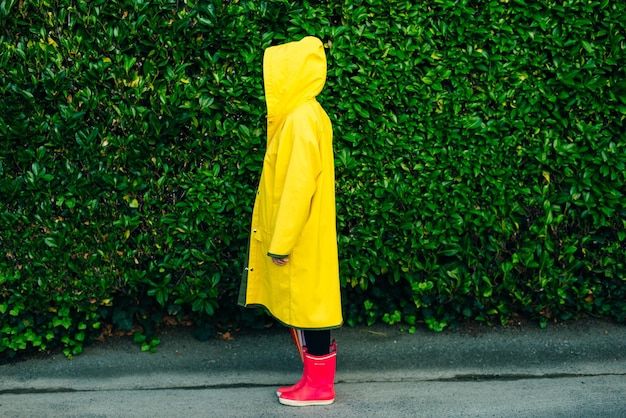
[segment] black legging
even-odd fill
[[[330,330],[304,330],[304,335],[305,343],[307,348],[307,352],[312,355],[319,356],[329,354],[330,338]]]

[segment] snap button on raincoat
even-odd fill
[[[299,41],[271,47],[265,50],[263,64],[264,84],[267,109],[267,145],[260,182],[253,211],[248,262],[240,289],[239,304],[246,306],[263,306],[278,320],[288,326],[301,329],[326,329],[339,327],[342,323],[336,227],[335,186],[331,121],[316,99],[326,81],[326,59],[322,42],[314,37],[306,37]],[[289,257],[289,262],[284,266],[276,266],[270,257]]]

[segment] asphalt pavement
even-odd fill
[[[326,416],[349,417],[626,417],[626,325],[595,319],[584,320],[550,325],[544,330],[534,323],[515,324],[506,327],[471,324],[437,334],[421,327],[412,335],[400,326],[346,327],[332,332],[338,343],[336,401],[331,406],[298,408],[279,405],[275,393],[276,386],[294,383],[300,376],[301,364],[287,330],[278,326],[264,330],[247,330],[235,333],[230,340],[214,338],[206,342],[195,340],[187,328],[164,329],[156,354],[141,352],[140,347],[129,338],[114,338],[88,345],[82,354],[69,360],[61,354],[34,357],[0,365],[0,417],[309,417]]]

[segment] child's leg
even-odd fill
[[[320,356],[324,355],[329,354],[330,338],[330,330],[304,330],[304,344],[307,348],[307,352],[312,355],[316,356]]]

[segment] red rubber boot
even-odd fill
[[[295,344],[300,356],[300,358],[304,363],[304,357],[302,341],[301,333],[302,332],[290,327],[290,331]],[[282,386],[277,389],[276,393],[279,398],[281,394],[287,391],[293,390],[299,388],[304,382],[304,372],[303,375],[297,383],[293,385],[289,386]]]
[[[303,378],[298,387],[292,390],[282,392],[279,396],[279,400],[281,404],[292,406],[328,405],[333,403],[335,399],[334,381],[336,368],[336,357],[337,353],[335,340],[333,343],[329,354],[321,356],[315,356],[308,354],[304,347],[304,371]]]

